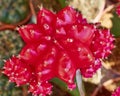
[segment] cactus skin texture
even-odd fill
[[[118,87],[112,94],[111,96],[120,96],[120,87]]]
[[[105,29],[99,29],[97,25],[95,24],[90,24],[83,18],[81,14],[72,8],[68,6],[67,6],[56,14],[55,14],[50,11],[45,9],[41,9],[38,14],[37,19],[37,24],[29,24],[18,28],[19,33],[26,44],[24,48],[23,48],[18,56],[15,56],[10,59],[6,61],[4,68],[4,72],[9,78],[12,82],[16,82],[17,85],[22,85],[27,83],[29,86],[29,91],[33,93],[34,96],[36,96],[40,93],[40,96],[45,96],[52,93],[51,88],[52,90],[52,86],[49,82],[49,80],[55,77],[57,77],[63,80],[67,84],[69,89],[74,89],[76,86],[74,82],[74,78],[76,74],[75,74],[77,69],[80,69],[83,76],[87,78],[92,77],[95,72],[101,67],[101,58],[106,58],[111,52],[111,51],[114,47],[113,43],[114,39],[109,30]]]

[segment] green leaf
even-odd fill
[[[114,15],[112,19],[111,18],[113,25],[112,29],[111,27],[111,33],[112,31],[113,35],[115,35],[115,37],[116,37],[120,36],[120,17],[118,17],[118,16],[114,11],[113,15]]]
[[[62,8],[64,8],[66,5],[65,0],[59,0],[59,4],[60,3]]]

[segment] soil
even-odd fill
[[[89,82],[84,82],[85,92],[87,93],[86,96],[91,96],[92,93],[97,86],[97,85],[94,84]],[[88,87],[89,86],[91,87]]]

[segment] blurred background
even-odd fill
[[[120,4],[120,0],[0,0],[0,96],[32,96],[31,94],[27,92],[27,86],[16,87],[15,83],[10,83],[8,79],[5,75],[2,74],[3,67],[4,65],[4,61],[12,56],[18,54],[21,49],[24,45],[24,43],[18,33],[15,29],[16,27],[30,23],[35,23],[36,21],[36,15],[39,10],[41,6],[48,9],[54,11],[52,12],[57,12],[61,9],[68,5],[71,6],[83,14],[83,17],[87,19],[89,23],[94,23],[99,22],[101,23],[101,27],[110,29],[112,34],[114,35],[116,39],[115,42],[116,48],[113,50],[111,55],[107,59],[103,60],[103,65],[101,69],[91,78],[87,79],[83,78],[84,87],[86,95],[87,96],[110,96],[112,91],[118,86],[120,86],[120,17],[116,14],[115,10],[118,5]],[[72,91],[67,90],[65,83],[61,81],[58,79],[51,80],[51,81],[54,86],[53,88],[53,92],[51,96],[79,96],[79,93],[77,89],[76,89]]]

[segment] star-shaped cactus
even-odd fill
[[[37,18],[37,24],[29,24],[18,28],[19,33],[26,44],[24,48],[23,48],[18,56],[14,57],[13,57],[9,60],[7,60],[5,64],[5,68],[4,72],[9,78],[12,82],[16,82],[18,86],[19,85],[25,84],[29,84],[29,91],[33,93],[34,95],[41,94],[41,96],[46,96],[46,95],[51,93],[51,90],[52,86],[49,82],[49,80],[55,77],[57,77],[63,80],[68,86],[68,88],[73,89],[75,88],[74,80],[75,74],[77,69],[80,69],[83,76],[86,77],[92,77],[94,73],[96,73],[97,69],[101,67],[101,58],[104,58],[108,56],[111,52],[114,46],[113,43],[114,39],[109,30],[105,29],[101,29],[97,28],[96,24],[90,24],[83,18],[81,14],[72,8],[68,6],[56,14],[51,12],[51,11],[45,9],[41,9],[38,13]]]

